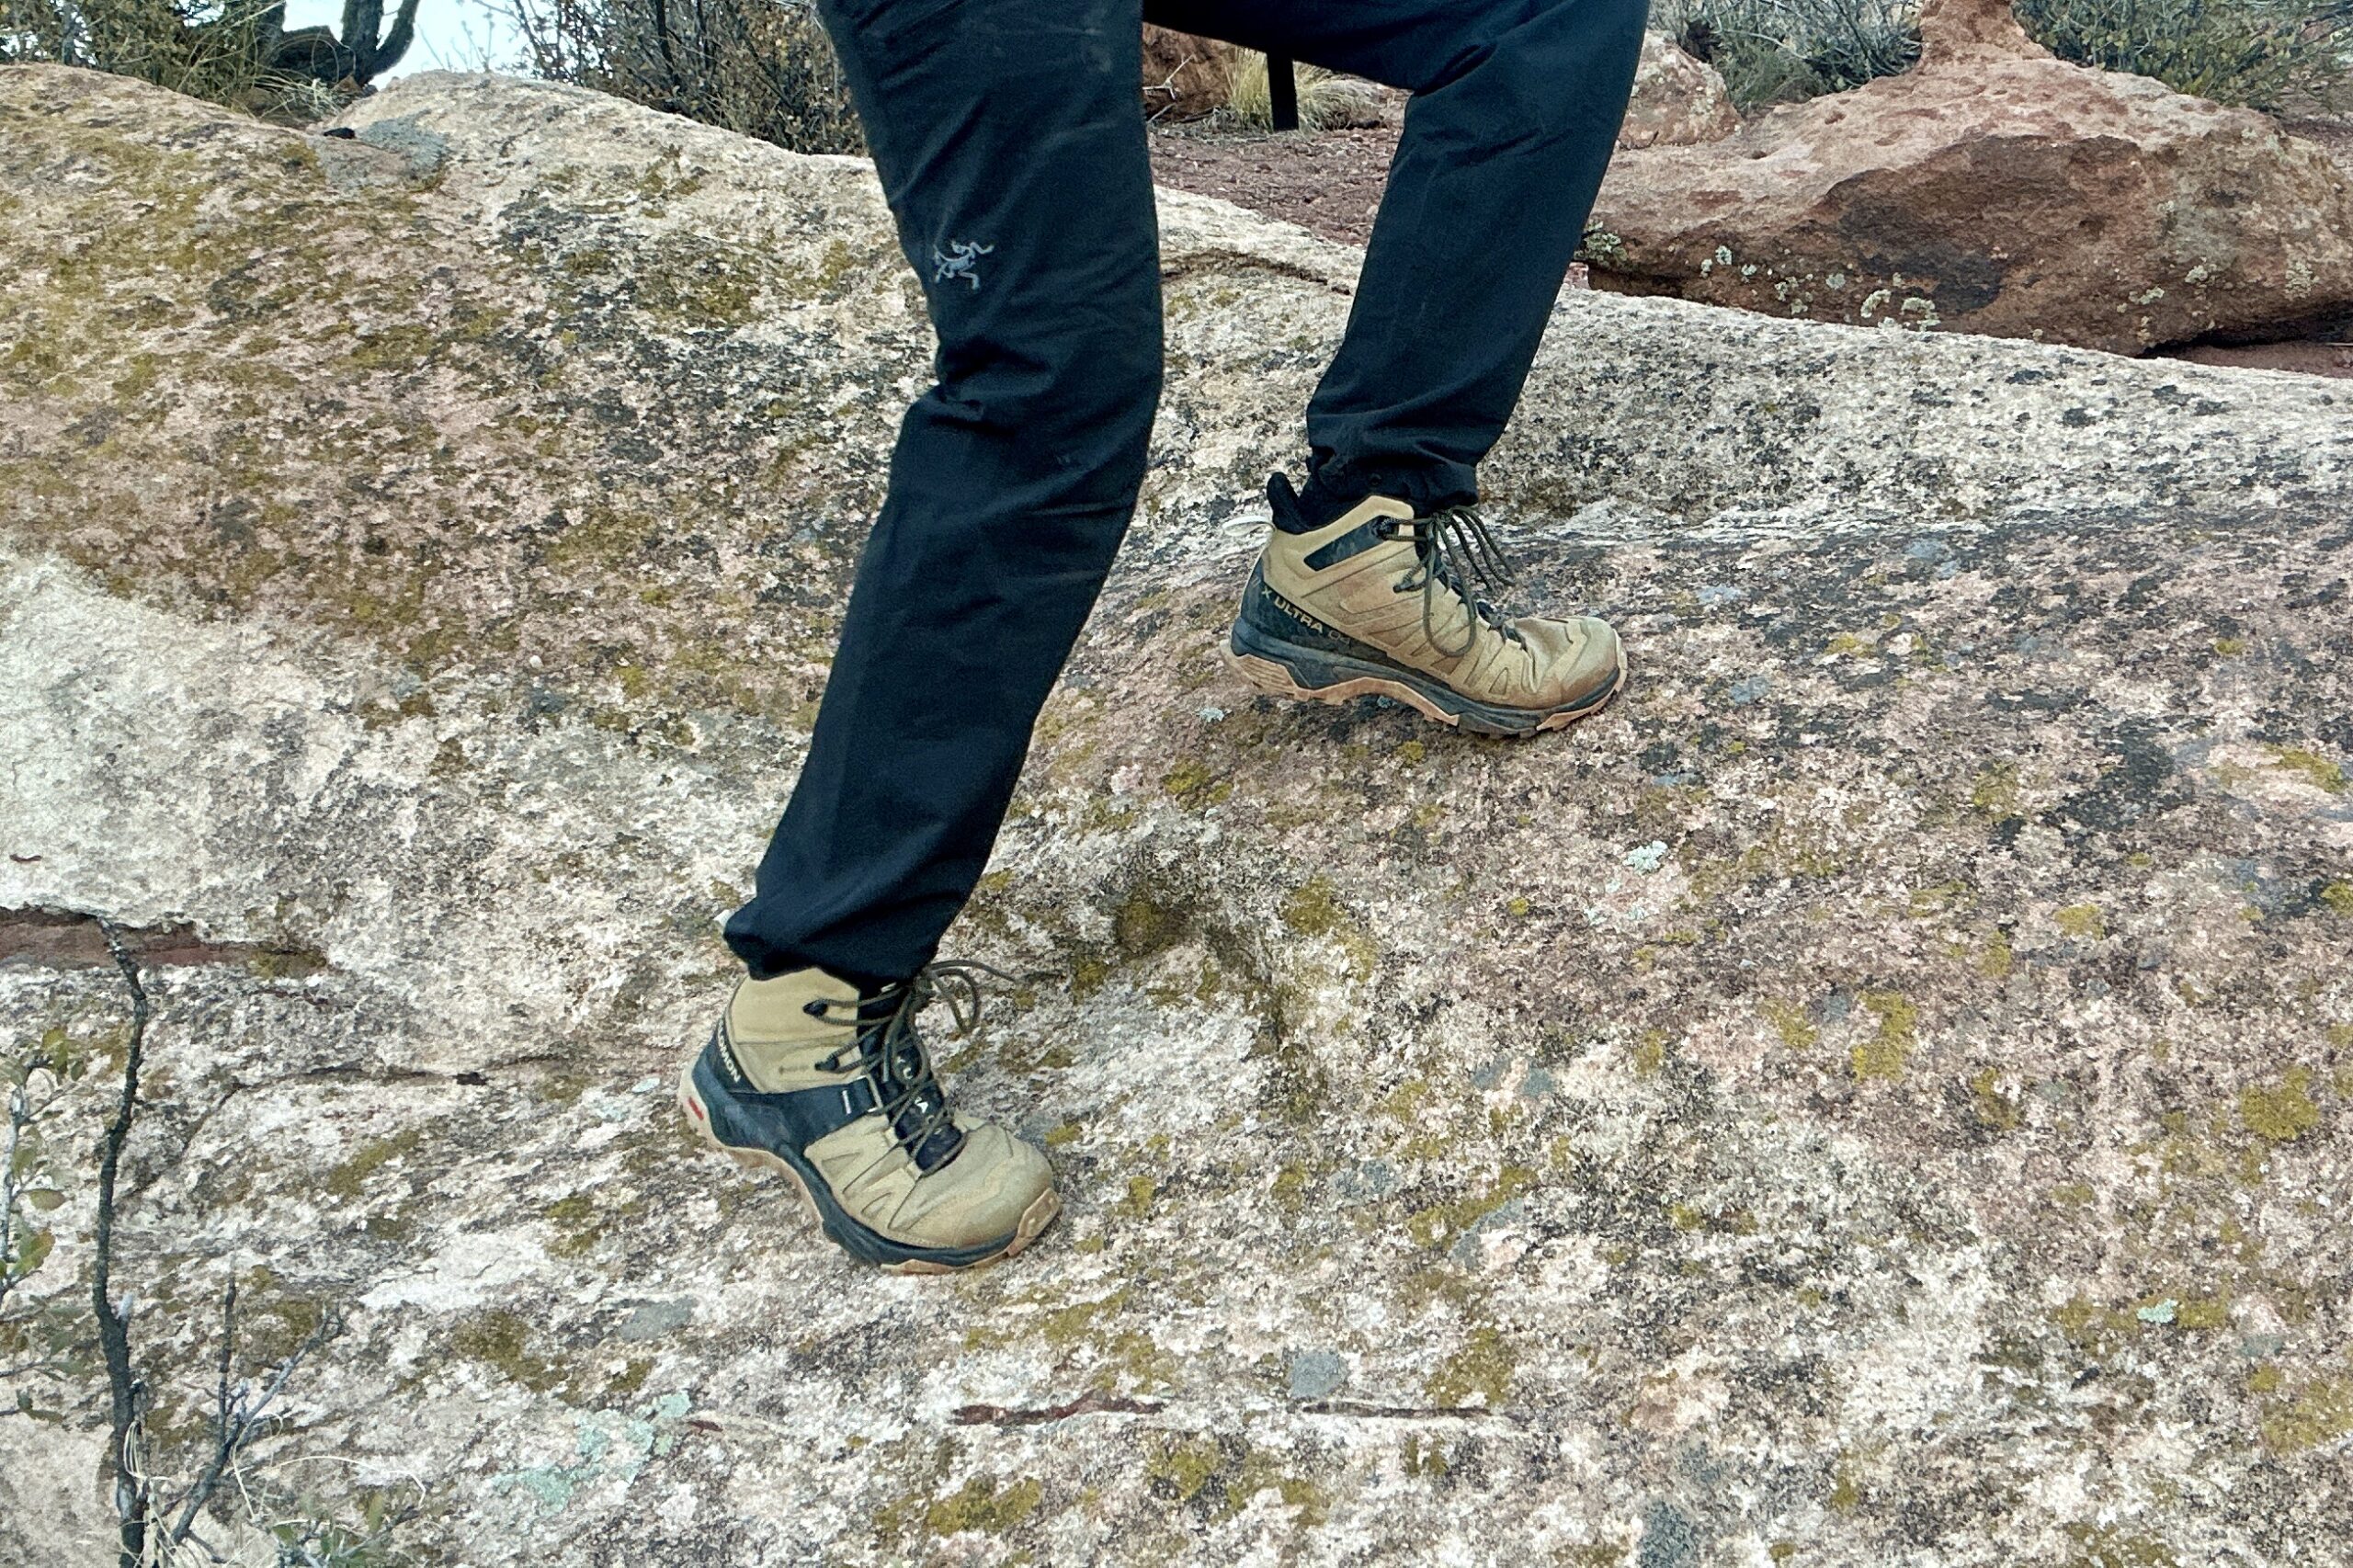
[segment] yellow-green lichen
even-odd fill
[[[554,1361],[531,1351],[531,1327],[522,1316],[503,1309],[492,1309],[463,1319],[451,1330],[450,1346],[460,1357],[482,1363],[525,1388],[539,1392],[550,1392],[564,1381],[563,1370]]]
[[[1318,937],[1329,935],[1347,925],[1350,918],[1339,902],[1332,882],[1319,875],[1293,890],[1284,902],[1280,916],[1286,927],[1302,936]]]
[[[1189,1502],[1208,1486],[1224,1465],[1225,1456],[1214,1438],[1205,1435],[1188,1442],[1171,1445],[1146,1460],[1146,1476],[1165,1483],[1173,1493],[1176,1503]]]
[[[2052,915],[2052,922],[2064,935],[2086,940],[2103,939],[2107,935],[2103,914],[2097,904],[2086,902],[2062,907]]]
[[[1842,1450],[1837,1456],[1834,1465],[1832,1487],[1825,1500],[1830,1507],[1841,1513],[1853,1513],[1862,1506],[1865,1497],[1859,1477],[1859,1465],[1855,1456]]]
[[[1370,980],[1378,965],[1379,947],[1370,933],[1348,913],[1329,880],[1318,875],[1292,891],[1282,904],[1280,918],[1287,928],[1305,937],[1329,937],[1337,942],[1348,959],[1348,971],[1357,980]]]
[[[2007,1131],[2018,1126],[2022,1119],[2018,1100],[2001,1092],[1998,1086],[1999,1073],[1995,1067],[1989,1065],[1981,1069],[1970,1081],[1975,1113],[1980,1124],[1995,1131]]]
[[[1187,809],[1198,810],[1221,803],[1232,796],[1233,782],[1219,776],[1204,763],[1197,759],[1182,759],[1163,777],[1161,782],[1165,791]]]
[[[1526,1166],[1507,1165],[1498,1172],[1494,1182],[1479,1191],[1454,1201],[1429,1206],[1407,1216],[1406,1230],[1421,1246],[1440,1247],[1510,1200],[1538,1186],[1537,1173]]]
[[[2333,794],[2346,792],[2347,783],[2341,765],[2315,750],[2306,747],[2272,747],[2273,767],[2299,776],[2317,788]]]
[[[1427,1392],[1433,1404],[1458,1409],[1476,1402],[1492,1408],[1505,1404],[1518,1367],[1518,1354],[1499,1330],[1484,1325],[1474,1328],[1462,1346],[1444,1360],[1427,1381]]]
[[[1820,1031],[1803,1006],[1784,1000],[1768,997],[1758,1002],[1759,1010],[1770,1024],[1784,1045],[1794,1050],[1806,1050],[1819,1041]]]
[[[2353,1378],[2334,1377],[2318,1379],[2299,1391],[2292,1399],[2276,1403],[2261,1419],[2261,1430],[2266,1446],[2274,1455],[2284,1456],[2309,1450],[2353,1433]]]
[[[2075,1551],[2067,1561],[2066,1568],[2178,1568],[2178,1559],[2169,1545],[2157,1537],[2127,1529],[2124,1526],[2074,1523],[2063,1527],[2064,1531],[2075,1543]]]
[[[2006,934],[1997,929],[1989,934],[1976,961],[1978,971],[1991,979],[2006,979],[2013,971],[2015,955]]]
[[[369,1142],[332,1169],[323,1180],[322,1186],[330,1196],[347,1200],[359,1197],[369,1178],[386,1165],[413,1153],[422,1141],[423,1129],[411,1128],[386,1137]]]
[[[2310,1096],[2311,1075],[2309,1069],[2300,1066],[2290,1069],[2276,1086],[2248,1086],[2240,1096],[2239,1109],[2242,1125],[2256,1136],[2274,1142],[2294,1142],[2318,1124],[2319,1111]]]
[[[2014,764],[2001,763],[1987,767],[1977,775],[1972,787],[1971,802],[1979,812],[1998,821],[2018,816],[2021,812],[2023,794],[2017,767]]]
[[[1917,1006],[1898,991],[1871,991],[1863,993],[1859,1000],[1878,1020],[1878,1029],[1870,1039],[1852,1046],[1850,1052],[1850,1068],[1856,1080],[1901,1079],[1916,1041]]]
[[[1261,1492],[1276,1490],[1286,1506],[1300,1508],[1300,1523],[1312,1528],[1325,1522],[1330,1502],[1324,1488],[1314,1480],[1288,1473],[1270,1454],[1205,1434],[1182,1441],[1167,1440],[1146,1460],[1145,1474],[1180,1506],[1203,1497],[1214,1498],[1219,1506],[1211,1511],[1220,1518],[1236,1516]]]
[[[933,1537],[944,1537],[970,1531],[1001,1536],[1027,1522],[1039,1507],[1044,1489],[1036,1478],[1026,1478],[1001,1488],[995,1476],[984,1474],[972,1477],[954,1494],[933,1502],[925,1513],[925,1524]]]

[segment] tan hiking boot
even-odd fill
[[[1268,541],[1249,579],[1229,644],[1229,660],[1252,685],[1274,695],[1334,702],[1374,693],[1407,703],[1435,721],[1478,733],[1518,737],[1559,728],[1602,709],[1626,679],[1625,653],[1614,631],[1599,619],[1506,618],[1476,595],[1473,585],[1509,583],[1511,572],[1476,511],[1461,506],[1417,517],[1406,502],[1373,494],[1322,528],[1305,528],[1287,477],[1278,474],[1268,489],[1276,516]]]
[[[948,1105],[912,1017],[936,995],[945,995],[961,1025],[977,1016],[979,964],[935,963],[911,980],[861,999],[858,988],[814,968],[739,984],[709,1041],[680,1076],[680,1108],[706,1140],[756,1168],[781,1169],[796,1180],[828,1237],[858,1258],[904,1273],[949,1272],[1021,1252],[1060,1212],[1044,1154],[993,1123],[962,1129]]]

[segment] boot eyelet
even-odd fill
[[[816,999],[804,1004],[802,1010],[807,1016],[821,1018],[825,1017],[826,1005],[823,999]]]

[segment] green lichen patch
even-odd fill
[[[2271,1453],[2283,1457],[2303,1452],[2353,1434],[2353,1377],[2336,1376],[2315,1379],[2286,1397],[2273,1401],[2259,1421],[2264,1443]]]
[[[2022,1119],[2022,1111],[2017,1099],[1999,1089],[1999,1070],[1988,1064],[1969,1080],[1974,1113],[1980,1125],[1993,1131],[2009,1131],[2018,1127]]]
[[[1784,1045],[1793,1050],[1807,1050],[1819,1041],[1820,1029],[1803,1006],[1782,999],[1768,997],[1758,1001],[1757,1007]]]
[[[1977,811],[1997,821],[2018,817],[2023,808],[2023,790],[2016,764],[1999,763],[1982,769],[1972,784],[1970,802]]]
[[[1445,1358],[1427,1381],[1426,1391],[1432,1403],[1441,1407],[1459,1408],[1479,1403],[1494,1409],[1506,1403],[1519,1361],[1518,1352],[1498,1329],[1483,1324],[1472,1329],[1462,1346]]]
[[[1319,876],[1293,890],[1284,902],[1280,916],[1287,928],[1305,937],[1327,936],[1349,923],[1349,917],[1329,879]]]
[[[412,1154],[423,1141],[424,1128],[410,1127],[390,1135],[368,1142],[330,1170],[321,1184],[323,1190],[331,1197],[347,1201],[360,1198],[369,1179],[383,1168]]]
[[[449,1332],[450,1349],[460,1358],[481,1363],[506,1379],[534,1392],[550,1392],[566,1382],[567,1372],[559,1361],[534,1349],[532,1326],[524,1316],[506,1309],[491,1309],[462,1318]]]
[[[1378,964],[1379,947],[1370,935],[1341,903],[1332,882],[1319,875],[1298,887],[1287,896],[1279,914],[1285,926],[1298,935],[1310,937],[1328,937],[1337,941],[1348,957],[1350,971],[1359,980],[1370,979]]]
[[[1223,802],[1233,794],[1233,780],[1217,773],[1206,763],[1197,758],[1184,758],[1162,776],[1162,789],[1180,805],[1189,810],[1202,810]]]
[[[2328,793],[2338,794],[2347,791],[2347,783],[2342,765],[2310,747],[2273,747],[2271,767],[2298,778]]]
[[[1850,1051],[1850,1069],[1856,1080],[1901,1080],[1916,1042],[1917,1006],[1898,991],[1867,991],[1859,997],[1864,1006],[1878,1021],[1876,1032],[1868,1040],[1855,1044]]]
[[[1002,1485],[994,1475],[975,1475],[954,1494],[933,1502],[924,1513],[926,1528],[936,1538],[970,1532],[1001,1536],[1026,1524],[1037,1511],[1044,1494],[1041,1483],[1032,1476]]]
[[[2240,1119],[2249,1132],[2272,1142],[2290,1142],[2301,1138],[2319,1123],[2319,1111],[2311,1096],[2312,1075],[2309,1069],[2300,1066],[2290,1069],[2277,1085],[2251,1086],[2241,1092],[2239,1102]]]
[[[1207,1505],[1210,1517],[1220,1520],[1238,1515],[1259,1493],[1277,1492],[1285,1506],[1299,1508],[1299,1523],[1311,1528],[1324,1524],[1329,1515],[1330,1498],[1324,1485],[1312,1478],[1290,1473],[1272,1454],[1252,1448],[1245,1439],[1205,1433],[1187,1438],[1164,1438],[1145,1460],[1145,1474],[1155,1495],[1176,1505]]]
[[[2103,940],[2108,934],[2102,910],[2095,903],[2086,902],[2062,907],[2052,915],[2052,924],[2063,934],[2081,940]]]
[[[2065,1568],[2178,1568],[2179,1560],[2172,1548],[2161,1538],[2118,1525],[2071,1523],[2063,1528],[2075,1545]]]
[[[1534,1189],[1540,1181],[1536,1171],[1524,1166],[1506,1165],[1486,1187],[1454,1201],[1429,1206],[1411,1213],[1406,1220],[1406,1231],[1419,1245],[1433,1248],[1443,1247],[1514,1198]]]

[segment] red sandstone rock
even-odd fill
[[[1145,113],[1165,119],[1188,119],[1204,116],[1227,102],[1234,46],[1147,24],[1143,28],[1142,83]]]
[[[1721,140],[1735,131],[1742,122],[1722,78],[1712,67],[1688,54],[1663,33],[1646,33],[1633,91],[1618,140],[1621,148],[1697,144]]]
[[[1847,92],[1775,109],[1712,144],[1621,151],[1602,190],[1588,246],[1594,286],[1855,324],[1881,322],[2040,338],[2130,353],[2211,335],[2319,320],[2353,309],[2353,190],[2325,153],[2258,114],[2179,95],[2153,80],[2065,64],[2029,40],[2002,0],[1930,0],[1922,14],[1925,56],[1912,71]]]

